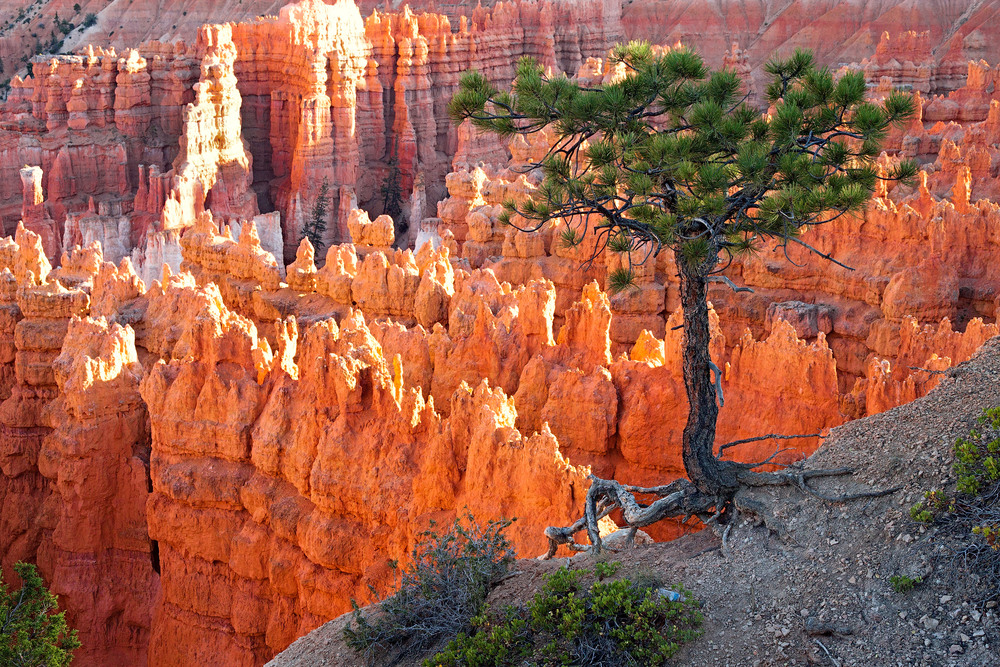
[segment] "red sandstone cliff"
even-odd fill
[[[501,144],[449,126],[444,108],[462,70],[474,66],[505,83],[515,57],[526,53],[596,83],[620,75],[601,58],[607,41],[621,33],[614,4],[500,2],[487,9],[361,14],[353,3],[304,1],[262,20],[200,27],[206,3],[180,2],[158,14],[140,1],[109,6],[92,34],[106,34],[112,10],[143,20],[148,37],[179,8],[192,8],[189,42],[149,42],[119,52],[102,46],[34,64],[34,77],[16,80],[0,111],[0,214],[8,237],[0,246],[0,565],[35,559],[81,634],[80,664],[257,664],[389,579],[388,558],[405,558],[417,534],[430,520],[447,521],[466,506],[481,517],[518,516],[514,539],[522,555],[542,550],[541,528],[578,515],[587,469],[635,483],[663,482],[682,474],[678,443],[686,409],[679,363],[681,332],[672,257],[642,266],[637,290],[608,297],[600,287],[625,257],[610,254],[583,271],[587,248],[561,248],[557,225],[536,235],[518,234],[497,224],[500,202],[529,195],[539,177],[516,169],[546,151],[545,135]],[[756,291],[749,295],[713,286],[713,356],[724,372],[719,442],[769,432],[812,433],[926,394],[940,371],[965,360],[997,330],[996,187],[1000,107],[994,67],[964,58],[987,54],[985,13],[961,19],[942,14],[923,32],[872,38],[863,67],[877,96],[896,83],[922,91],[922,116],[891,138],[891,149],[925,164],[919,187],[883,189],[864,215],[816,229],[810,242],[856,268],[850,272],[798,251],[767,253],[734,265],[729,276]],[[728,63],[750,73],[770,51],[827,25],[793,2],[753,44],[741,44],[730,21],[719,39]],[[715,10],[679,15],[680,3],[649,3],[625,9],[624,30],[638,31],[637,11],[658,7],[661,27],[700,20],[707,50],[717,40]],[[394,160],[411,207],[410,232],[381,213],[380,189]],[[324,249],[299,239],[325,179],[332,190]],[[773,445],[757,442],[729,453],[746,461],[767,458]],[[888,11],[862,19],[872,32],[897,15]],[[816,438],[799,441],[791,459],[816,449]],[[667,524],[655,537],[675,536],[681,528]]]
[[[929,87],[916,89],[937,92],[950,90],[960,84],[966,61],[984,58],[993,63],[1000,59],[996,34],[1000,3],[993,1],[970,3],[936,3],[907,0],[890,0],[886,2],[840,2],[836,0],[797,0],[779,3],[762,3],[739,0],[706,3],[695,0],[644,0],[622,4],[623,32],[629,37],[664,44],[680,41],[694,45],[715,66],[721,65],[727,51],[734,44],[742,51],[755,77],[759,77],[764,63],[776,52],[788,52],[799,47],[813,49],[820,61],[834,67],[868,58],[882,66],[916,77],[921,67],[926,70],[922,77]],[[926,34],[926,42],[920,45],[900,34],[909,31]],[[885,31],[894,37],[891,54],[881,42]]]

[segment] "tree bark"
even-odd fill
[[[707,279],[701,266],[693,266],[678,256],[678,266],[680,277],[680,291],[684,324],[683,355],[683,376],[689,407],[688,419],[682,437],[682,455],[687,475],[700,492],[716,497],[730,497],[739,486],[734,469],[718,459],[713,452],[719,407],[715,385],[711,378],[710,334],[707,298]]]

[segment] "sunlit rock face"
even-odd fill
[[[754,293],[711,285],[712,351],[724,396],[718,444],[765,433],[812,434],[920,397],[997,331],[997,165],[1000,113],[992,40],[983,14],[905,13],[893,2],[871,16],[843,3],[793,3],[778,15],[732,14],[733,2],[678,14],[678,2],[521,2],[403,8],[305,0],[296,4],[137,0],[108,6],[94,26],[66,38],[74,54],[33,60],[32,76],[14,77],[0,114],[0,341],[0,563],[9,578],[16,560],[36,561],[82,638],[80,665],[261,664],[296,638],[392,582],[389,559],[405,561],[421,530],[470,510],[482,519],[518,516],[510,535],[522,557],[544,552],[543,527],[568,524],[580,514],[589,472],[638,484],[661,484],[683,475],[679,444],[686,414],[676,269],[668,252],[638,266],[636,289],[609,295],[608,274],[631,258],[607,252],[588,265],[594,238],[570,249],[559,242],[562,222],[527,235],[498,222],[504,200],[530,197],[541,176],[526,166],[544,155],[554,138],[546,132],[505,142],[450,123],[446,107],[463,70],[477,68],[502,87],[522,54],[591,85],[615,81],[623,70],[607,60],[607,48],[624,37],[657,35],[663,49],[685,39],[708,57],[758,81],[761,63],[779,46],[827,44],[815,37],[853,20],[848,52],[819,49],[821,62],[864,70],[874,99],[901,84],[917,92],[920,115],[886,140],[890,154],[917,158],[924,168],[915,186],[882,187],[864,214],[811,230],[807,241],[852,269],[829,263],[802,248],[772,249],[734,262],[725,275]],[[773,454],[772,441],[727,449],[727,456],[756,462]],[[807,436],[776,460],[787,463],[816,450],[820,438]],[[677,536],[686,528],[669,522],[650,530],[658,540]],[[387,189],[399,191],[399,215],[386,215]],[[38,16],[73,10],[49,1]],[[303,236],[319,220],[318,246]]]

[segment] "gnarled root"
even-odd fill
[[[713,523],[728,513],[736,488],[723,495],[711,495],[703,493],[688,479],[680,479],[663,486],[649,488],[627,485],[589,475],[592,483],[586,495],[584,516],[568,527],[549,527],[544,531],[549,543],[547,552],[538,558],[548,560],[555,556],[559,545],[566,544],[571,551],[600,553],[602,546],[598,522],[616,509],[621,509],[626,526],[631,532],[666,518],[697,516],[707,524]],[[815,478],[846,475],[854,473],[850,468],[806,470],[791,467],[779,472],[754,472],[745,464],[724,462],[738,469],[735,476],[741,486],[752,487],[786,485],[794,486],[803,492],[828,502],[843,502],[855,499],[881,497],[898,491],[901,487],[832,496],[822,493],[809,486],[808,480]],[[640,504],[635,498],[636,494],[659,496],[649,505]],[[583,530],[587,531],[590,544],[575,543],[574,535]]]
[[[835,496],[831,496],[820,492],[809,486],[808,480],[814,478],[847,475],[853,474],[853,469],[849,468],[804,470],[790,467],[784,471],[772,472],[761,472],[745,471],[739,474],[738,478],[741,483],[747,486],[793,485],[803,492],[828,502],[844,502],[857,499],[882,497],[896,492],[903,488],[902,486],[886,489],[847,493]]]
[[[552,558],[561,544],[565,544],[573,551],[601,553],[601,541],[597,522],[615,509],[620,508],[627,527],[633,531],[669,517],[684,516],[703,516],[707,519],[712,513],[712,508],[720,504],[719,499],[702,494],[688,479],[680,479],[664,486],[647,488],[622,484],[616,481],[602,479],[590,474],[592,482],[586,497],[584,516],[568,527],[549,527],[544,531],[549,540],[548,552],[539,558],[546,560]],[[635,494],[654,495],[660,497],[649,505],[641,505],[635,498]],[[574,535],[586,528],[590,544],[579,544],[574,541]]]

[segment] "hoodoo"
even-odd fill
[[[553,219],[532,234],[505,223],[506,214],[546,191],[541,161],[558,137],[553,130],[500,137],[448,113],[464,72],[475,69],[497,90],[509,90],[522,57],[531,57],[551,81],[561,76],[592,90],[620,84],[628,73],[612,54],[615,44],[647,39],[658,56],[688,48],[739,77],[743,99],[759,113],[768,113],[768,61],[806,45],[835,78],[860,72],[868,101],[881,104],[899,89],[912,93],[915,114],[883,135],[874,195],[863,210],[803,232],[804,245],[767,246],[733,260],[708,288],[708,350],[722,397],[716,440],[729,460],[789,466],[815,453],[833,428],[893,410],[948,384],[1000,329],[1000,51],[998,3],[835,3],[801,0],[781,4],[666,0],[329,1],[35,1],[0,6],[0,563],[4,583],[20,586],[13,564],[33,562],[80,639],[73,665],[262,665],[323,624],[392,590],[424,531],[470,513],[482,520],[517,517],[506,533],[519,558],[539,557],[550,546],[544,530],[579,520],[593,476],[639,486],[661,485],[686,476],[681,444],[689,407],[683,370],[685,335],[678,258],[610,245],[601,253],[593,233],[577,239],[567,219]],[[702,523],[669,520],[643,528],[656,545],[698,531]],[[901,183],[886,177],[905,159],[920,166],[916,178]],[[623,517],[614,512],[601,521],[602,535],[614,532]],[[798,435],[778,452],[764,434]],[[618,291],[614,276],[632,269],[633,285]]]

